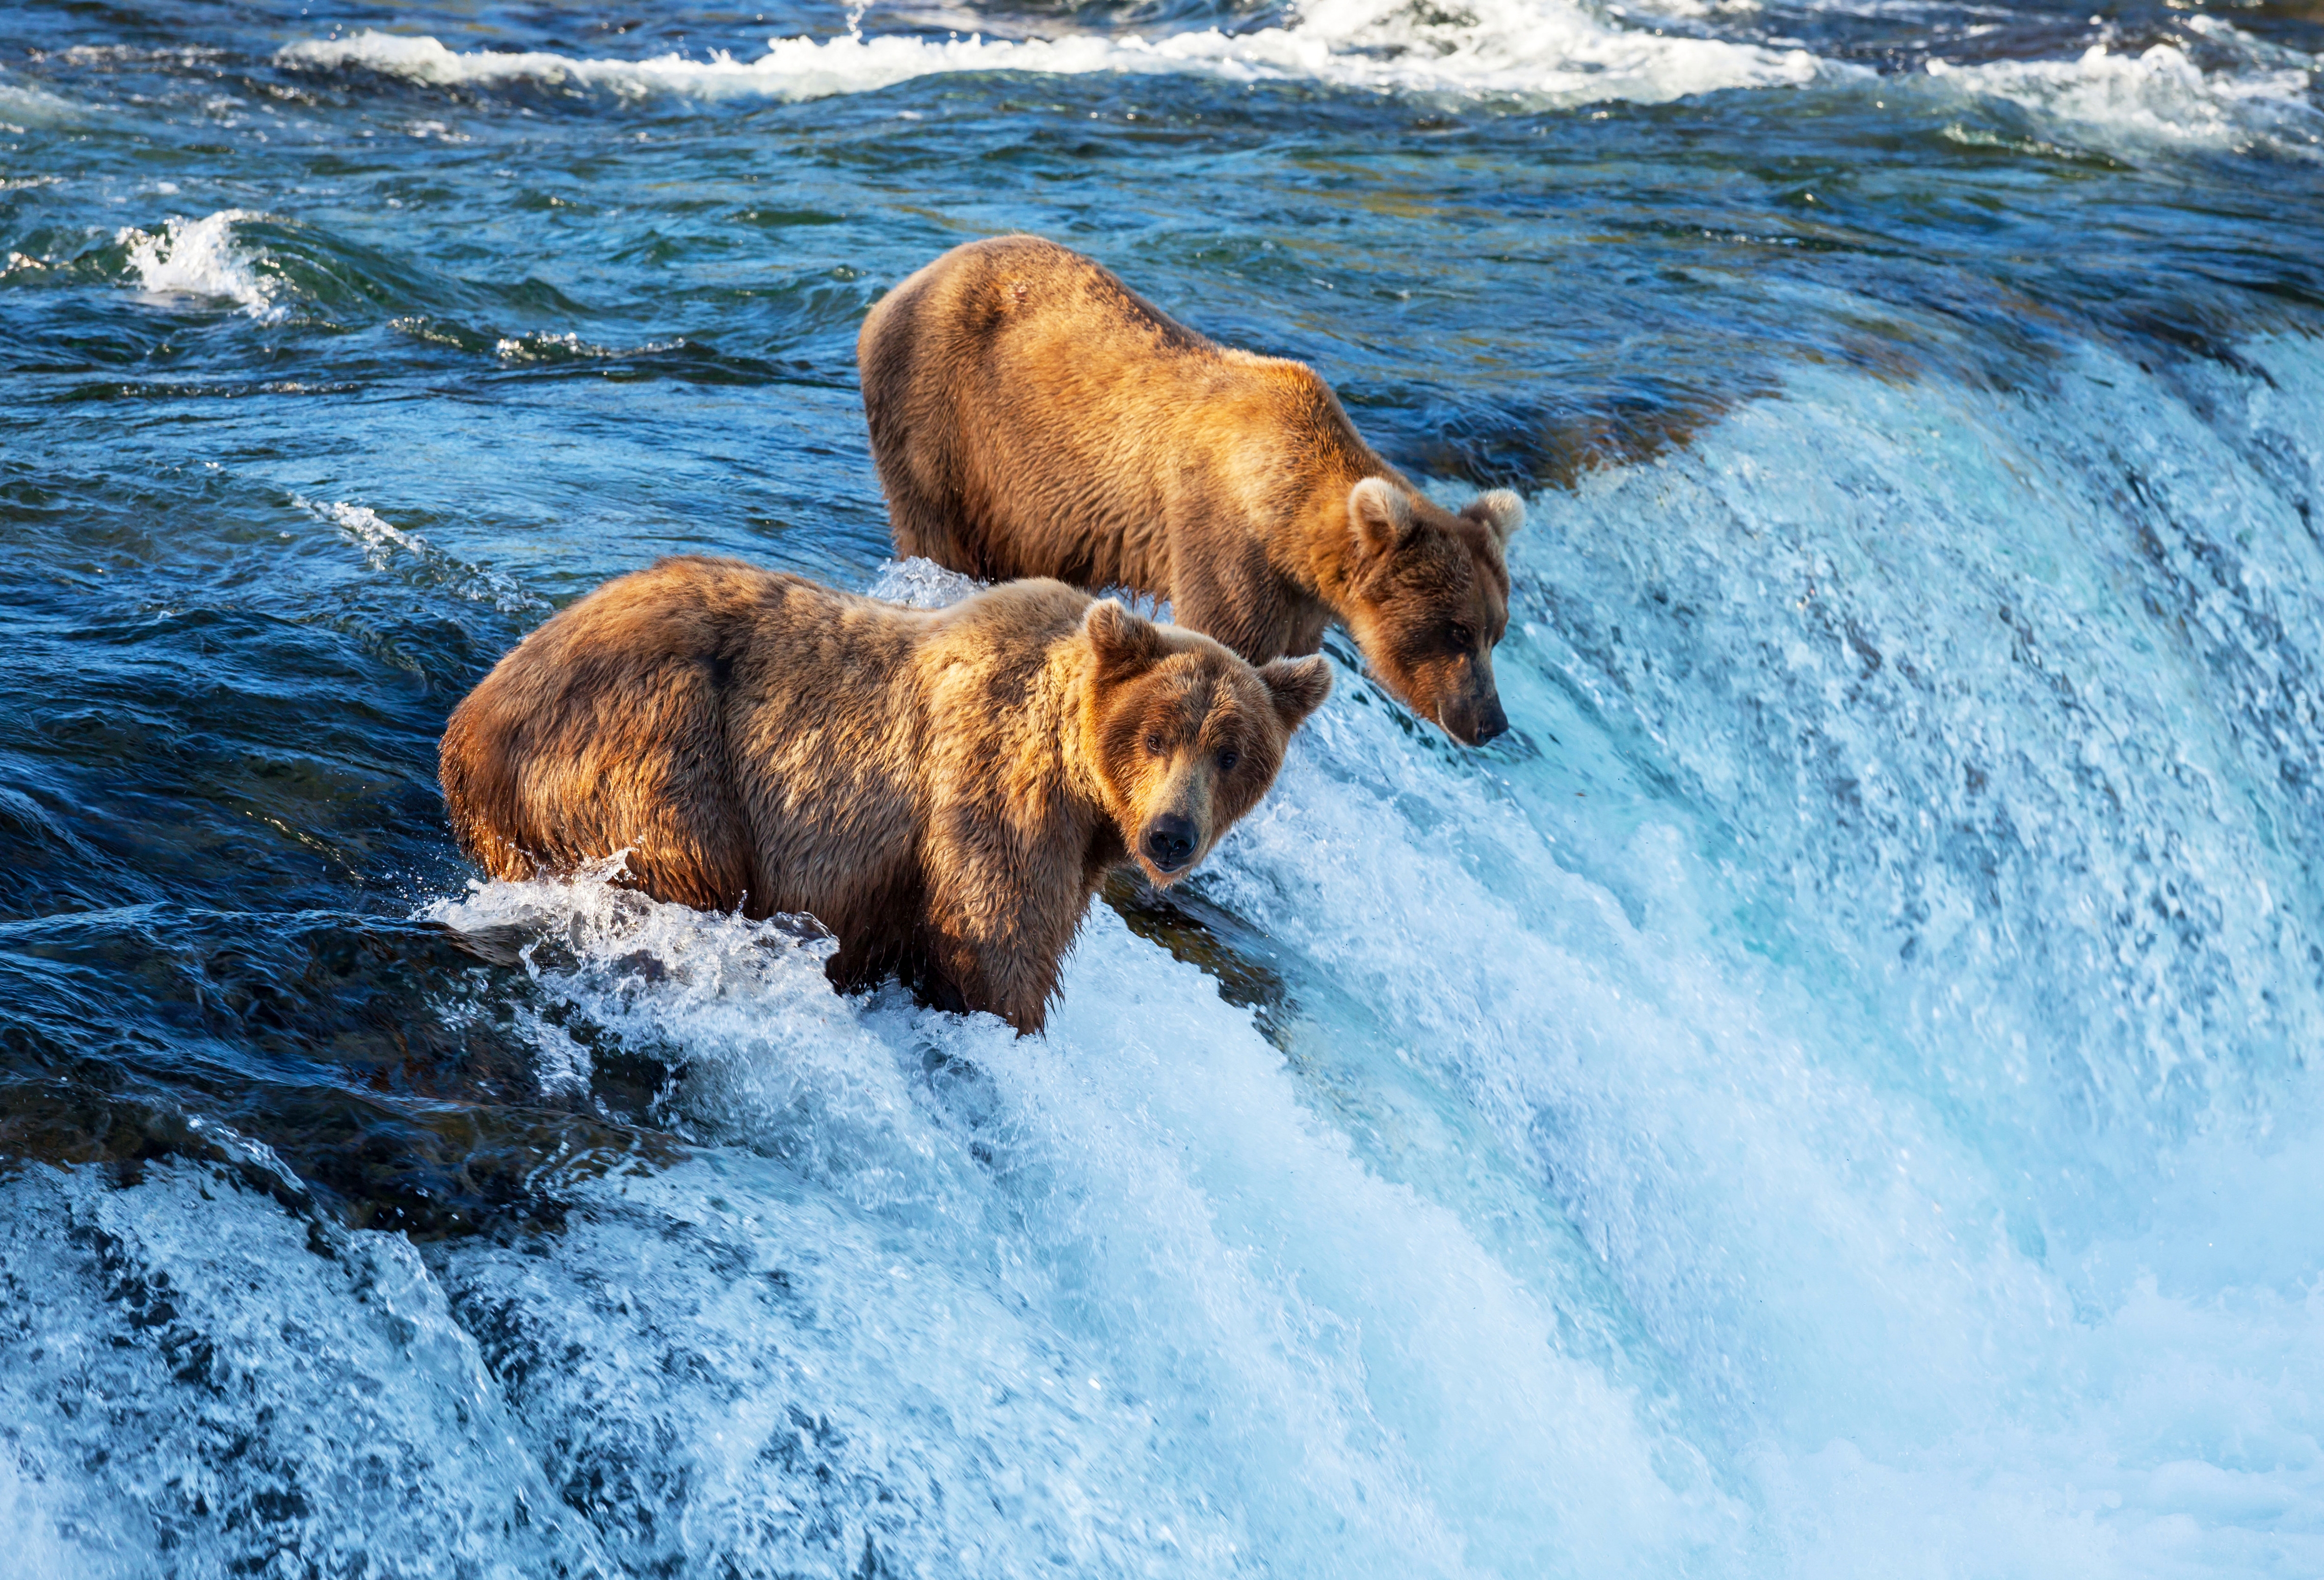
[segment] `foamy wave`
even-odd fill
[[[233,300],[252,316],[266,321],[280,320],[287,310],[275,298],[281,281],[257,271],[255,256],[238,245],[233,229],[237,223],[264,217],[252,211],[229,208],[191,222],[173,216],[158,233],[126,226],[116,233],[115,241],[129,247],[129,261],[147,291],[161,294],[185,294]]]
[[[720,1456],[687,1509],[684,1569],[719,1570],[724,1552],[761,1559],[787,1533],[751,1513],[773,1503],[794,1461],[760,1445],[790,1427],[713,1409],[690,1391],[724,1382],[771,1343],[831,1400],[832,1450],[859,1460],[901,1441],[918,1469],[878,1474],[883,1505],[908,1511],[891,1573],[951,1573],[935,1553],[978,1550],[986,1574],[1035,1573],[1024,1548],[1099,1554],[1074,1572],[1193,1575],[1240,1572],[1257,1551],[1275,1572],[1450,1576],[1549,1572],[1544,1538],[1498,1511],[1536,1512],[1579,1573],[1612,1573],[1641,1551],[1703,1548],[1732,1525],[1732,1511],[1700,1494],[1701,1460],[1622,1384],[1560,1346],[1557,1310],[1454,1210],[1376,1171],[1311,1111],[1281,1053],[1199,975],[1093,907],[1047,1038],[1019,1039],[998,1020],[914,1008],[900,993],[842,999],[821,975],[822,944],[779,925],[691,910],[605,885],[602,867],[570,882],[484,882],[420,914],[464,931],[522,928],[566,951],[534,976],[540,992],[620,1047],[682,1060],[654,1113],[691,1143],[718,1142],[779,1161],[779,1177],[730,1154],[620,1185],[620,1213],[574,1215],[590,1249],[492,1293],[568,1362],[538,1369],[557,1392],[524,1405],[528,1428],[583,1446],[647,1435],[655,1464]],[[701,1293],[746,1288],[732,1258],[708,1266],[610,1242],[649,1200],[702,1222],[702,1198],[753,1223],[753,1258],[786,1269],[779,1310]],[[553,1286],[600,1247],[628,1289],[711,1338],[721,1370],[632,1366],[634,1315]],[[1397,1335],[1393,1363],[1358,1351],[1349,1335]],[[971,1494],[997,1466],[1010,1478],[1006,1498]],[[789,1314],[817,1307],[846,1315],[804,1329]],[[950,1494],[915,1494],[924,1474]]]
[[[926,610],[942,607],[954,604],[988,585],[924,558],[912,557],[883,562],[866,592],[870,597]]]
[[[0,125],[20,134],[32,128],[69,125],[84,118],[79,106],[42,88],[0,80]]]
[[[471,564],[442,551],[421,536],[394,526],[370,508],[344,502],[316,503],[293,494],[292,504],[337,527],[362,549],[366,565],[373,570],[400,573],[405,579],[444,589],[473,602],[488,604],[505,614],[539,616],[549,611],[549,600],[527,589],[506,573]]]
[[[868,91],[923,76],[984,70],[1056,74],[1198,72],[1239,81],[1310,80],[1372,90],[1508,95],[1543,104],[1618,98],[1655,103],[1722,88],[1805,84],[1831,69],[1809,53],[1694,39],[1665,38],[1609,25],[1560,0],[1477,0],[1473,6],[1440,9],[1399,0],[1323,0],[1304,7],[1296,23],[1231,35],[1212,29],[1155,37],[1074,35],[1019,41],[885,35],[770,39],[767,54],[745,63],[722,52],[700,61],[672,54],[639,61],[580,59],[546,52],[456,52],[431,37],[366,32],[284,46],[276,58],[282,65],[323,70],[359,67],[440,87],[529,80],[592,88],[631,98],[668,92],[703,97],[753,97],[798,100]]]
[[[916,608],[933,609],[947,606],[991,585],[918,556],[883,562],[865,592],[872,597]],[[1175,623],[1170,602],[1131,588],[1115,587],[1102,589],[1102,596],[1117,600],[1140,617],[1166,624]]]
[[[10,1571],[29,1580],[64,1580],[69,1576],[92,1575],[100,1572],[92,1561],[94,1555],[78,1549],[61,1536],[46,1485],[27,1471],[11,1447],[0,1444],[0,1518],[15,1535],[12,1539],[11,1563],[18,1566]],[[112,1573],[109,1564],[102,1572]]]
[[[2324,158],[2324,121],[2310,96],[2319,69],[2314,59],[2249,39],[2229,24],[2199,17],[2190,27],[2246,58],[2242,69],[2204,71],[2178,46],[2160,42],[2135,55],[2114,52],[2100,42],[2071,60],[2013,60],[1960,67],[1932,58],[1926,72],[1948,87],[2015,104],[2069,130],[2098,134],[2108,145],[2185,144],[2241,150],[2258,143],[2305,158]]]
[[[549,998],[641,1048],[683,1048],[688,1074],[662,1117],[687,1124],[698,1139],[734,1142],[782,1157],[867,1206],[893,1195],[898,1178],[917,1172],[930,1150],[908,1117],[912,1104],[861,1017],[861,1004],[835,993],[823,968],[836,942],[810,916],[788,914],[758,920],[654,901],[613,881],[628,864],[627,850],[563,876],[471,882],[463,897],[430,901],[417,915],[467,934],[520,931],[535,936],[519,958]],[[545,1090],[572,1089],[586,1080],[586,1056],[565,1033],[544,1024],[534,1073]],[[957,1195],[959,1182],[937,1182],[939,1195]]]

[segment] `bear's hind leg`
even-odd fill
[[[723,687],[706,666],[672,665],[646,683],[596,698],[567,696],[555,716],[537,722],[540,739],[518,779],[517,842],[530,849],[548,872],[570,873],[627,851],[621,877],[656,899],[710,910],[764,910],[756,845],[741,799],[719,711]]]
[[[882,482],[890,510],[891,535],[899,558],[924,558],[954,571],[985,579],[992,579],[982,555],[975,552],[956,496],[945,499],[912,478],[908,464],[900,458],[893,466],[881,467]]]

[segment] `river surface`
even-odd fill
[[[2324,1574],[2324,14],[2310,4],[2064,5],[2036,0],[1330,0],[729,6],[15,0],[0,20],[0,1518],[9,1576],[2209,1576]],[[1528,496],[1500,679],[1514,732],[1469,753],[1399,711],[1333,638],[1338,685],[1267,799],[1180,895],[1116,886],[1092,912],[1046,1038],[825,986],[811,934],[653,905],[595,882],[478,885],[451,846],[433,767],[449,707],[549,610],[663,552],[705,550],[928,602],[959,588],[890,555],[854,382],[855,328],[880,292],[950,245],[1017,228],[1082,247],[1210,335],[1315,364],[1381,449],[1451,504],[1500,485]]]

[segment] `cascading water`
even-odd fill
[[[0,78],[0,497],[8,644],[0,672],[0,1568],[44,1575],[2310,1575],[2324,1568],[2324,1132],[2313,1054],[2324,1033],[2324,179],[2314,23],[2295,14],[1692,6],[1650,15],[1503,0],[1471,7],[693,14],[607,19],[261,6],[150,22],[36,5]],[[826,986],[814,929],[661,907],[595,880],[477,884],[452,854],[433,780],[435,735],[464,688],[552,607],[664,551],[723,551],[926,605],[967,584],[890,553],[853,385],[853,328],[881,290],[954,241],[1015,226],[1081,245],[1202,329],[1316,363],[1381,447],[1454,504],[1482,485],[1527,490],[1500,681],[1516,733],[1470,753],[1397,709],[1333,637],[1338,684],[1275,788],[1183,894],[1111,888],[1080,940],[1047,1038]]]

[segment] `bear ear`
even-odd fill
[[[1083,627],[1096,657],[1101,676],[1114,677],[1143,670],[1159,660],[1163,647],[1160,633],[1152,623],[1130,612],[1115,599],[1094,600],[1086,611]]]
[[[1505,549],[1508,541],[1524,523],[1526,513],[1523,498],[1513,491],[1504,489],[1485,492],[1463,508],[1461,514],[1487,527],[1499,545]]]
[[[1328,663],[1322,656],[1313,656],[1300,660],[1276,660],[1260,668],[1259,674],[1269,691],[1276,712],[1287,731],[1296,729],[1328,697],[1332,684]]]
[[[1370,557],[1388,553],[1406,541],[1414,528],[1414,516],[1409,500],[1402,490],[1384,478],[1370,477],[1355,484],[1349,495],[1348,509],[1352,530],[1362,552]]]

